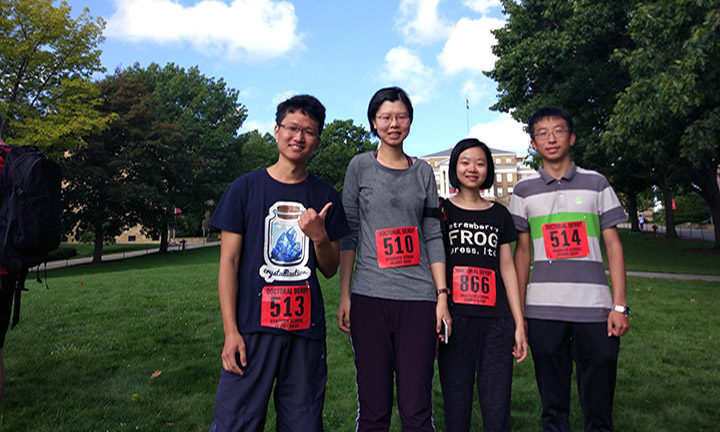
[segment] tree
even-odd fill
[[[204,213],[209,203],[227,183],[222,171],[225,166],[224,155],[236,140],[237,131],[246,117],[246,109],[238,101],[238,90],[226,88],[225,81],[204,77],[195,66],[186,70],[171,63],[162,68],[154,63],[143,69],[137,64],[126,72],[142,81],[158,100],[159,105],[158,116],[154,125],[157,133],[140,146],[129,149],[128,156],[132,159],[127,171],[128,179],[135,188],[135,198],[131,207],[147,232],[160,238],[160,252],[166,252],[168,244],[168,227],[172,224],[176,207],[186,214],[191,212]]]
[[[671,198],[665,191],[678,184],[689,188],[707,200],[715,225],[715,249],[720,250],[720,192],[717,181],[718,165],[720,161],[720,47],[720,7],[717,3],[700,0],[658,0],[640,4],[634,12],[630,32],[636,48],[619,51],[618,56],[629,69],[633,82],[620,96],[610,122],[613,133],[607,138],[611,142],[624,142],[628,151],[633,152],[651,146],[659,175],[667,183],[663,191],[666,209]]]
[[[498,101],[491,109],[508,112],[518,121],[525,122],[537,108],[548,105],[561,107],[570,113],[574,122],[574,130],[578,138],[572,150],[573,160],[584,167],[597,170],[605,174],[617,190],[623,192],[634,228],[638,229],[634,216],[637,212],[637,194],[652,185],[651,176],[644,175],[652,168],[648,163],[651,159],[611,152],[601,143],[601,137],[617,100],[617,95],[630,84],[628,69],[614,54],[616,49],[627,49],[633,45],[628,32],[634,2],[623,0],[596,2],[589,0],[529,0],[523,1],[503,0],[504,11],[508,18],[506,25],[494,32],[498,42],[492,49],[498,57],[494,69],[486,74],[498,82]],[[539,166],[539,161],[532,154],[534,166]]]
[[[596,169],[607,167],[605,152],[596,144],[620,92],[630,83],[627,71],[612,55],[615,49],[628,47],[631,42],[627,33],[633,3],[623,0],[596,2],[589,0],[528,0],[520,2],[503,0],[504,11],[508,18],[507,25],[493,32],[498,41],[492,50],[498,57],[495,68],[486,74],[498,82],[498,101],[491,109],[508,112],[517,120],[524,123],[537,108],[548,105],[561,107],[570,113],[573,118],[578,139],[573,150],[573,157],[579,164]]]
[[[70,17],[71,8],[63,0],[58,7],[46,0],[0,0],[0,107],[7,121],[1,135],[18,144],[38,144],[45,147],[53,141],[35,138],[45,130],[51,130],[53,126],[66,125],[64,131],[54,131],[55,138],[61,142],[68,142],[66,135],[71,130],[70,137],[78,137],[77,133],[88,132],[102,127],[107,119],[99,119],[96,113],[90,112],[87,117],[78,115],[86,112],[89,106],[81,107],[76,104],[88,100],[87,96],[92,93],[88,79],[93,73],[103,70],[100,64],[100,51],[97,47],[103,40],[102,34],[105,24],[102,18],[93,19],[86,8],[76,20]],[[75,96],[85,95],[74,100],[75,106],[69,105],[68,90]]]
[[[324,128],[319,149],[314,152],[308,163],[308,170],[331,185],[338,191],[342,192],[346,168],[351,159],[357,154],[377,149],[377,142],[372,142],[368,131],[361,126],[355,126],[352,120],[335,120]]]
[[[239,175],[270,166],[278,160],[278,152],[277,145],[273,136],[266,132],[263,136],[256,130],[243,134],[243,139],[240,152],[237,153],[240,157],[239,164],[239,169],[234,177],[228,180],[232,180]]]
[[[118,71],[113,76],[109,76],[94,85],[103,102],[100,110],[112,119],[107,128],[101,133],[85,136],[85,145],[78,145],[61,160],[66,184],[63,190],[63,198],[66,205],[64,219],[69,232],[74,230],[76,237],[91,234],[94,240],[93,264],[101,262],[104,243],[136,223],[137,219],[129,210],[128,204],[134,200],[134,189],[129,183],[127,173],[130,162],[127,157],[130,149],[140,147],[155,134],[163,132],[155,127],[158,105],[154,96],[140,80]]]

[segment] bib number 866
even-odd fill
[[[476,275],[469,276],[466,274],[462,274],[464,275],[460,275],[460,280],[459,289],[464,292],[470,291],[477,294],[481,289],[483,294],[488,294],[490,291],[489,277],[485,276],[480,277]]]

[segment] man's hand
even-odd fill
[[[223,367],[226,371],[241,375],[245,374],[240,367],[245,368],[247,367],[246,349],[243,337],[238,332],[232,335],[226,336],[224,346],[221,354]],[[240,364],[238,365],[236,358],[236,353],[239,358]]]
[[[629,318],[623,313],[612,310],[608,316],[607,325],[608,337],[612,336],[621,337],[625,335],[630,327]]]
[[[328,210],[332,206],[332,202],[328,202],[318,214],[314,209],[310,208],[303,212],[299,217],[298,224],[301,230],[315,243],[320,243],[327,240],[328,238],[324,223]]]

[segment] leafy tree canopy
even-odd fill
[[[720,160],[720,46],[720,6],[716,1],[694,0],[677,1],[669,0],[658,0],[640,4],[634,12],[630,33],[635,45],[635,49],[619,50],[616,56],[629,70],[633,82],[621,94],[613,113],[605,139],[608,145],[651,158],[659,177],[667,180],[670,186],[679,184],[700,194],[708,203],[715,221],[716,248],[720,249],[720,194],[717,182],[717,171]]]
[[[360,126],[355,126],[352,120],[335,120],[324,128],[319,149],[314,152],[308,163],[308,170],[328,183],[341,193],[342,191],[346,169],[349,162],[356,154],[377,149],[377,142],[372,142],[370,132]]]
[[[80,134],[102,127],[109,119],[100,117],[94,109],[94,98],[89,79],[93,73],[101,71],[99,45],[103,40],[102,32],[106,23],[100,18],[92,18],[86,8],[75,20],[70,15],[71,8],[63,1],[57,6],[46,0],[0,0],[0,108],[6,120],[2,136],[17,144],[36,144],[42,146],[76,140]]]

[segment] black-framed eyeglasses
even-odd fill
[[[320,139],[320,135],[311,129],[307,128],[303,129],[295,125],[290,125],[278,124],[278,126],[285,129],[290,132],[291,135],[294,136],[301,132],[305,138],[309,139],[313,138]]]

